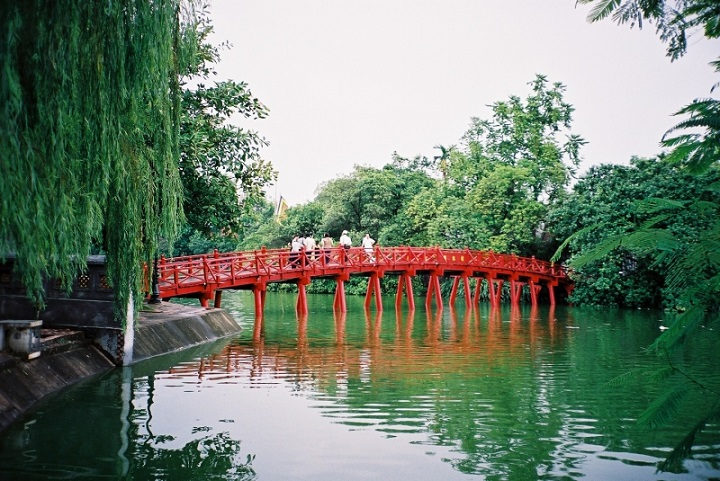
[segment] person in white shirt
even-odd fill
[[[305,237],[304,243],[306,255],[312,260],[316,259],[315,258],[315,252],[317,245],[312,234],[308,233]]]
[[[369,233],[367,233],[362,240],[362,246],[364,249],[367,257],[370,262],[375,262],[375,259],[373,255],[373,247],[376,241],[370,237]]]
[[[290,252],[289,262],[291,268],[296,268],[298,265],[299,254],[303,251],[303,245],[298,236],[294,236],[291,242],[290,247],[291,247]]]
[[[348,249],[351,247],[352,243],[351,239],[347,230],[343,230],[341,236],[339,240],[339,244],[346,249]]]

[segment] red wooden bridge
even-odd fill
[[[462,283],[466,306],[479,303],[482,280],[486,281],[490,304],[496,306],[500,304],[502,284],[508,281],[511,305],[518,305],[524,285],[528,284],[531,303],[537,305],[539,294],[543,286],[547,287],[550,305],[555,305],[555,288],[561,286],[569,293],[573,285],[564,268],[545,261],[487,251],[408,247],[375,247],[371,252],[359,247],[347,249],[335,248],[304,253],[292,253],[285,249],[221,253],[160,259],[158,266],[158,280],[159,296],[164,299],[175,297],[199,297],[202,306],[207,307],[213,298],[215,307],[220,307],[222,289],[246,289],[253,290],[256,316],[262,316],[267,284],[272,283],[295,283],[298,287],[297,310],[299,314],[308,314],[305,286],[314,278],[330,278],[336,281],[334,310],[346,312],[344,283],[353,275],[369,276],[365,307],[370,308],[374,297],[376,310],[382,310],[380,279],[388,274],[399,276],[396,297],[396,307],[401,307],[404,294],[410,309],[415,307],[411,278],[421,273],[430,277],[425,302],[429,308],[434,298],[438,307],[443,308],[439,277],[452,276],[454,280],[449,301],[451,305],[455,303],[459,287]],[[474,295],[471,297],[470,278],[477,278]]]

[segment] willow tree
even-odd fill
[[[131,293],[140,291],[142,261],[152,259],[159,237],[174,238],[181,213],[181,189],[178,174],[179,73],[183,60],[181,26],[192,12],[192,5],[177,0],[65,1],[28,0],[21,2],[0,2],[0,120],[0,167],[3,177],[0,187],[0,256],[15,255],[15,268],[35,305],[43,305],[43,278],[59,278],[67,287],[83,266],[93,244],[102,245],[107,254],[109,280],[114,287],[118,306],[126,306]]]

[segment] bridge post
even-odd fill
[[[376,311],[383,311],[382,302],[381,292],[380,285],[380,277],[377,273],[373,273],[369,279],[368,284],[365,301],[365,309],[369,310],[372,299],[373,291],[375,295]]]
[[[438,309],[442,310],[443,304],[440,288],[439,278],[438,274],[434,272],[430,274],[429,282],[425,304],[427,309],[429,310],[431,306],[433,296],[435,297],[436,305]]]
[[[223,291],[219,289],[215,291],[214,304],[214,308],[220,308],[221,306],[222,295]]]
[[[555,293],[554,289],[558,284],[557,280],[553,281],[550,281],[547,283],[548,293],[549,291],[550,305],[555,307],[556,303]]]
[[[266,289],[266,284],[255,284],[252,289],[254,300],[255,318],[262,317],[264,314],[264,309]]]
[[[480,278],[475,278],[476,281],[474,293],[472,302],[474,306],[478,306],[479,304],[481,289],[481,285],[482,279]]]
[[[407,272],[402,272],[398,278],[398,284],[396,296],[396,301],[395,305],[397,310],[401,309],[402,299],[403,291],[407,297],[408,303],[408,310],[414,310],[415,308],[414,297],[412,283],[412,276]]]
[[[471,297],[471,291],[470,287],[469,278],[467,275],[463,275],[465,276],[462,276],[464,291],[465,302],[466,304],[466,308],[470,308],[472,304]]]
[[[201,292],[198,297],[202,308],[209,308],[209,302],[213,297],[214,291],[212,289]]]
[[[511,305],[515,306],[519,306],[520,296],[521,296],[522,288],[525,283],[511,278],[510,283]]]
[[[502,290],[502,286],[505,280],[501,279],[497,279],[489,277],[486,278],[488,285],[488,294],[491,306],[495,307],[499,307],[501,299]]]
[[[333,310],[336,312],[347,312],[346,300],[345,295],[344,282],[349,279],[349,275],[339,276],[335,278],[336,282],[335,297],[334,295]]]
[[[542,286],[537,280],[530,280],[529,285],[530,289],[531,301],[531,305],[535,308],[538,304],[538,295],[541,290]]]
[[[455,300],[456,302],[457,293],[457,289],[460,281],[460,277],[458,276],[454,276],[451,291],[449,302],[450,307],[454,306]]]
[[[405,280],[403,274],[398,276],[398,282],[395,299],[395,305],[396,311],[401,309],[402,303],[403,289]]]
[[[309,278],[305,277],[297,279],[298,292],[298,296],[296,306],[296,311],[298,315],[307,315],[308,313],[307,297],[306,292],[305,285],[309,284]]]
[[[457,295],[457,289],[459,285],[460,280],[462,280],[463,284],[466,307],[471,307],[471,301],[470,288],[468,276],[467,274],[459,276],[455,276],[453,282],[450,299],[449,302],[450,306],[454,306]]]

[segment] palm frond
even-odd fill
[[[706,191],[716,193],[720,193],[720,181],[716,181],[705,188]]]
[[[649,379],[653,382],[661,382],[666,380],[676,373],[676,369],[671,366],[666,366],[651,373]]]
[[[643,379],[647,376],[647,372],[648,372],[646,368],[634,368],[619,375],[606,382],[609,387],[616,387],[628,384],[639,379]]]
[[[646,213],[650,214],[673,209],[678,209],[684,207],[687,203],[687,201],[675,200],[651,197],[646,199],[641,200],[635,203],[635,206],[638,213]]]
[[[665,229],[641,229],[627,235],[622,239],[621,246],[635,252],[646,254],[656,250],[671,251],[678,249],[680,247],[680,243],[671,232]]]
[[[599,21],[607,17],[621,4],[621,0],[602,0],[595,5],[587,16],[587,20],[590,22],[594,22]],[[580,3],[585,4],[590,3],[595,0],[577,0],[579,1],[575,4]]]
[[[621,5],[616,10],[612,17],[615,22],[619,24],[630,22],[632,28],[635,24],[637,22],[639,28],[642,29],[642,25],[643,15],[636,1],[628,1]]]
[[[720,399],[717,399],[707,413],[702,416],[679,443],[675,447],[671,453],[658,465],[658,470],[663,471],[677,471],[681,469],[683,461],[691,455],[693,445],[697,436],[705,427],[709,422],[715,422],[720,419]]]
[[[665,424],[677,414],[681,401],[689,392],[688,387],[683,385],[675,388],[654,400],[641,415],[637,421],[639,425],[647,425],[652,429]]]
[[[564,240],[557,249],[553,255],[550,260],[553,262],[557,262],[560,258],[563,251],[572,240],[599,227],[594,224],[583,228],[575,232]]]
[[[688,307],[685,311],[677,315],[668,330],[664,331],[648,348],[649,351],[658,353],[665,352],[683,341],[687,335],[698,327],[703,321],[705,317],[704,305],[694,305]]]
[[[591,249],[585,251],[581,254],[572,259],[569,263],[571,267],[578,269],[592,263],[600,260],[607,256],[611,252],[621,245],[625,234],[618,235],[612,236],[602,241]]]

